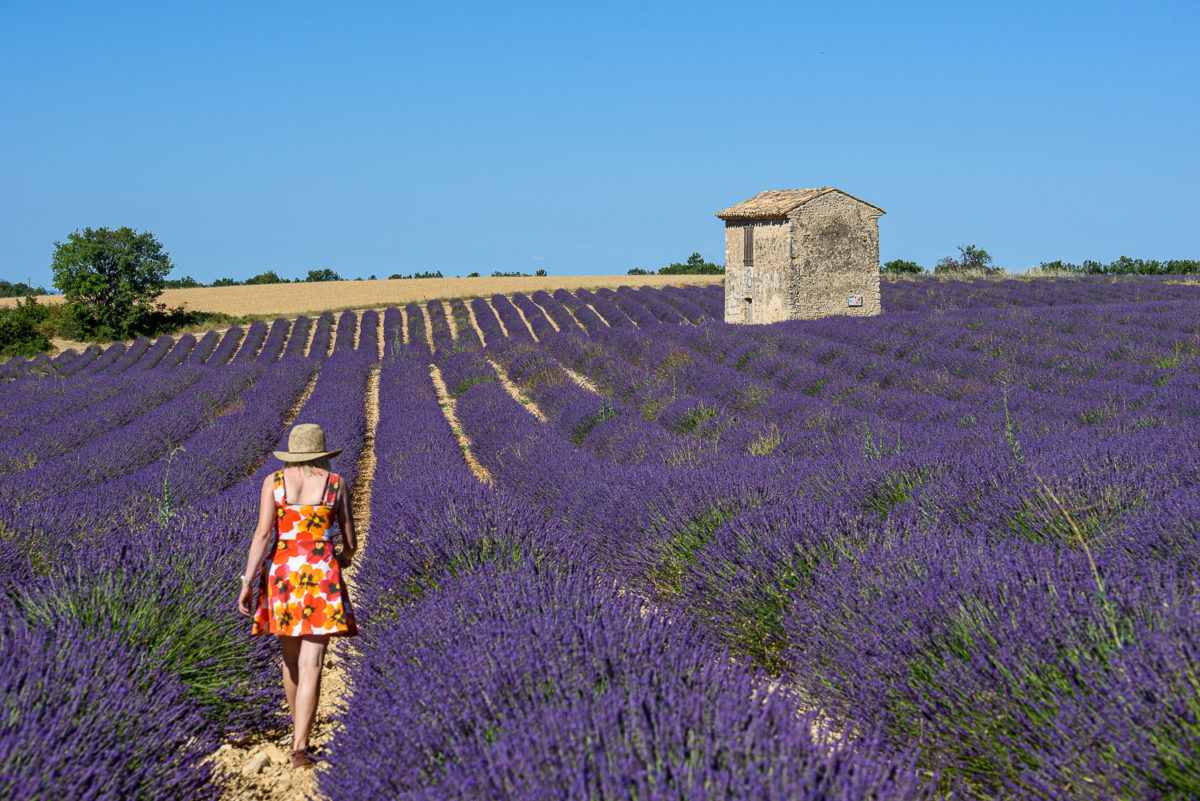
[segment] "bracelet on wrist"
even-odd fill
[[[242,585],[247,585],[250,583],[250,579],[244,575],[239,575],[239,578]]]

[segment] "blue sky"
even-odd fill
[[[552,275],[622,273],[635,266],[653,269],[696,252],[723,261],[723,227],[713,212],[767,189],[834,185],[882,207],[881,257],[914,259],[928,267],[964,242],[988,248],[999,265],[1018,270],[1052,259],[1200,258],[1195,232],[1200,203],[1199,3],[591,3],[70,3],[0,2],[0,277],[49,285],[52,245],[77,228],[127,225],[156,234],[183,275],[244,278],[268,268],[290,277],[323,266],[350,277],[440,269],[445,275],[545,268]]]

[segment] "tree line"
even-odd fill
[[[23,297],[31,295],[43,295],[48,294],[44,287],[35,287],[24,282],[11,283],[5,280],[0,280],[0,298]]]
[[[635,267],[628,270],[626,274],[643,276],[652,274],[667,275],[722,275],[726,272],[724,266],[706,261],[699,252],[693,252],[684,263],[672,263],[655,271]]]
[[[1200,260],[1158,260],[1134,259],[1124,255],[1112,262],[1104,263],[1086,259],[1080,264],[1061,261],[1045,262],[1041,263],[1040,268],[1047,271],[1058,271],[1085,274],[1124,275],[1167,275],[1200,273]]]
[[[1112,262],[1104,263],[1092,260],[1085,260],[1080,264],[1062,261],[1041,262],[1037,269],[1044,273],[1066,273],[1100,275],[1167,275],[1200,273],[1200,260],[1145,260],[1122,256]],[[987,251],[973,244],[958,246],[959,255],[945,257],[938,261],[932,272],[943,275],[960,273],[969,274],[998,274],[1006,272],[1002,267],[994,266],[992,257]],[[879,271],[883,274],[900,275],[926,273],[925,268],[911,260],[895,259],[882,264]]]
[[[345,278],[332,268],[317,268],[308,270],[305,276],[292,279],[281,276],[273,270],[267,270],[242,281],[229,277],[218,278],[208,285],[188,275],[175,279],[164,279],[163,289],[177,289],[215,287],[263,285],[275,284],[344,281],[348,280],[361,281],[363,277]],[[420,278],[440,278],[444,277],[440,271],[428,271],[405,275],[399,273],[388,276],[388,280]],[[377,280],[376,275],[372,274],[365,280]]]

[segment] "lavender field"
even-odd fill
[[[227,739],[277,730],[285,721],[272,643],[252,640],[233,603],[260,485],[293,422],[319,422],[343,454],[334,464],[370,511],[364,553],[351,581],[363,636],[346,644],[348,695],[318,785],[328,799],[679,799],[1192,798],[1200,793],[1200,287],[1156,279],[886,282],[883,316],[726,326],[721,286],[515,294],[284,321],[0,365],[0,673],[7,726],[0,728],[0,797],[20,799],[163,797],[220,798],[232,780],[207,758]]]

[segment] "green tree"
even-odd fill
[[[288,279],[282,278],[274,270],[268,270],[246,280],[244,285],[256,285],[271,284],[288,283]]]
[[[155,301],[161,294],[166,277],[173,267],[169,256],[153,234],[122,227],[115,230],[103,227],[97,229],[87,228],[71,233],[65,242],[55,242],[52,266],[55,286],[63,293],[67,309],[80,335],[91,338],[124,338],[150,332],[166,308]]]
[[[635,267],[631,268],[627,271],[627,275],[643,276],[652,274],[651,272],[642,268]]]
[[[898,259],[894,259],[884,264],[881,268],[881,273],[888,274],[919,274],[924,272],[924,269],[918,264],[912,261]]]
[[[673,263],[658,270],[659,275],[721,274],[725,273],[724,267],[704,260],[700,253],[694,251],[685,263]]]
[[[225,277],[214,280],[211,286],[214,287],[219,287],[236,286],[240,284],[236,279],[229,277]]]
[[[1044,272],[1059,272],[1063,273],[1074,272],[1081,272],[1082,268],[1080,265],[1062,261],[1063,260],[1056,260],[1049,262],[1041,262],[1038,269]]]
[[[339,281],[344,280],[335,271],[329,268],[323,268],[319,269],[313,269],[309,270],[304,281],[309,282],[318,282]]]
[[[164,281],[163,286],[166,289],[191,288],[203,287],[204,285],[189,275],[177,279],[168,279]]]
[[[950,274],[966,272],[982,272],[990,274],[1002,272],[1001,268],[992,265],[992,257],[984,249],[972,244],[958,246],[959,258],[945,257],[938,262],[934,269],[935,274]]]
[[[546,277],[548,272],[544,269],[538,269],[535,273],[535,277]]]
[[[43,295],[47,294],[46,290],[42,287],[35,287],[23,282],[18,282],[14,284],[4,280],[0,280],[0,297],[24,297],[30,295]]]
[[[16,356],[30,356],[49,349],[51,344],[39,327],[46,315],[46,309],[38,304],[31,294],[11,308],[0,308],[0,357],[5,358]]]

